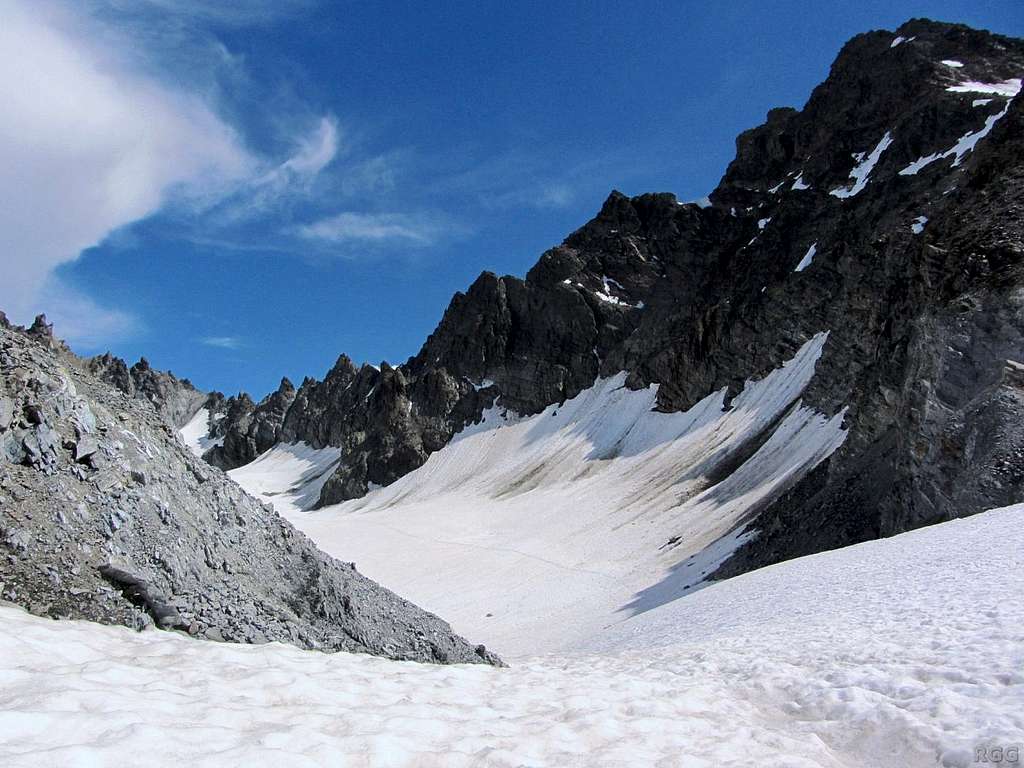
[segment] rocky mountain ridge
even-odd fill
[[[148,402],[172,425],[181,428],[206,400],[220,393],[205,394],[196,389],[188,379],[178,379],[172,372],[154,370],[144,357],[129,368],[125,361],[108,353],[88,359],[87,366],[90,373],[129,396]]]
[[[803,109],[772,109],[763,125],[740,134],[736,155],[706,206],[679,203],[672,194],[610,195],[597,216],[544,255],[523,279],[485,273],[453,301],[419,353],[401,366],[357,367],[343,354],[322,381],[305,379],[276,427],[283,399],[266,408],[268,426],[255,431],[278,441],[341,447],[341,462],[321,491],[320,505],[356,498],[417,468],[464,426],[494,404],[522,414],[535,413],[591,387],[596,379],[626,371],[629,388],[658,383],[658,409],[683,411],[719,388],[734,396],[752,371],[757,378],[777,367],[819,331],[830,334],[804,402],[829,416],[844,409],[848,439],[834,455],[763,508],[749,510],[756,536],[718,571],[721,577],[780,560],[1020,501],[1024,492],[1024,438],[1016,428],[1024,409],[1019,362],[1024,358],[1024,229],[1024,103],[1017,97],[1024,74],[1024,41],[917,18],[896,30],[864,33],[848,42]],[[217,428],[244,436],[245,450],[211,451],[211,459],[228,468],[268,441],[249,441],[256,407],[245,406]],[[737,462],[769,439],[771,427],[738,453]]]
[[[43,317],[28,330],[10,325],[0,314],[0,596],[37,614],[143,627],[155,625],[213,640],[258,643],[277,641],[329,651],[344,650],[426,662],[501,663],[482,646],[472,647],[438,619],[359,574],[353,564],[332,560],[269,507],[252,499],[222,472],[189,453],[170,422],[194,389],[142,365],[127,369],[111,360],[80,360],[53,337]],[[115,376],[121,388],[106,383]]]

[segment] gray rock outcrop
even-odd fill
[[[253,643],[280,641],[328,651],[347,650],[416,661],[499,663],[495,656],[453,634],[449,625],[360,575],[353,564],[332,560],[267,506],[257,503],[220,471],[190,454],[149,397],[139,397],[139,382],[167,382],[140,371],[128,393],[96,377],[96,361],[80,361],[38,328],[29,331],[0,325],[0,596],[37,614],[143,627],[153,625],[211,639]],[[119,368],[108,360],[97,370],[106,380]]]
[[[144,357],[129,368],[123,360],[109,353],[91,358],[87,362],[88,370],[98,378],[113,386],[129,396],[149,402],[172,426],[182,428],[207,400],[208,395],[199,391],[188,379],[178,379],[172,372],[153,369]]]

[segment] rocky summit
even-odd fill
[[[717,389],[727,389],[726,405],[752,372],[759,378],[780,365],[818,332],[829,337],[803,402],[829,415],[844,411],[848,437],[831,458],[749,515],[754,536],[717,571],[718,578],[807,553],[883,536],[1018,501],[1024,489],[1022,360],[1024,356],[1024,103],[1017,97],[1024,74],[1024,41],[919,18],[893,32],[873,31],[851,39],[803,109],[779,108],[737,139],[736,157],[705,203],[680,203],[672,194],[610,195],[597,216],[541,257],[524,279],[485,273],[454,300],[418,354],[401,366],[357,367],[343,354],[322,381],[306,379],[293,396],[284,387],[258,406],[237,407],[217,428],[229,437],[208,455],[220,467],[238,466],[274,439],[341,448],[341,462],[321,491],[319,506],[356,498],[415,469],[491,405],[529,415],[593,386],[595,379],[626,371],[628,388],[659,384],[657,407],[666,412],[686,410]],[[739,452],[737,466],[771,436],[775,423]]]
[[[443,622],[359,574],[354,564],[331,560],[269,507],[254,501],[220,471],[189,453],[171,422],[182,417],[182,403],[202,404],[205,399],[190,386],[141,364],[128,369],[111,358],[80,360],[54,339],[42,317],[28,330],[10,325],[0,317],[0,597],[39,615],[88,619],[140,628],[153,625],[213,640],[252,643],[279,641],[329,651],[345,650],[425,662],[500,662],[482,646],[472,647]]]

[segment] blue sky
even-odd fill
[[[846,39],[864,30],[895,27],[912,16],[927,16],[1024,36],[1024,10],[1018,0],[998,2],[461,3],[358,3],[305,0],[242,0],[231,5],[193,0],[87,0],[80,2],[9,0],[13,14],[0,32],[0,94],[14,115],[0,131],[8,213],[0,213],[7,288],[0,287],[0,305],[20,321],[42,308],[83,354],[107,350],[191,377],[200,387],[264,395],[283,376],[322,375],[342,351],[359,361],[402,361],[415,352],[440,318],[453,292],[464,288],[483,270],[521,275],[549,248],[593,215],[609,192],[673,191],[683,200],[700,198],[714,187],[733,154],[735,134],[761,122],[771,106],[802,106]]]

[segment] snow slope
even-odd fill
[[[315,449],[301,442],[292,444],[278,444],[248,464],[230,471],[229,475],[251,494],[264,501],[272,503],[280,514],[289,515],[312,507],[319,497],[321,490],[337,464],[340,456],[340,449],[332,447]]]
[[[37,618],[10,607],[0,607],[0,764],[13,768],[59,766],[138,766],[172,762],[192,766],[431,766],[607,768],[611,766],[900,768],[972,766],[978,746],[1011,746],[1024,740],[1024,504],[858,546],[781,564],[717,584],[604,632],[570,654],[524,659],[507,669],[419,665],[348,654],[326,655],[279,645],[241,646],[194,640],[183,636]]]
[[[191,452],[196,456],[200,457],[211,448],[223,444],[223,437],[215,438],[209,438],[208,433],[209,410],[201,407],[185,426],[179,430],[179,435]]]
[[[624,375],[602,380],[573,399],[525,419],[493,408],[481,423],[466,429],[418,470],[364,498],[312,513],[297,510],[314,497],[294,472],[274,476],[259,465],[286,465],[297,446],[274,448],[255,463],[231,474],[241,485],[270,501],[329,554],[355,562],[363,573],[450,622],[458,632],[508,655],[554,650],[598,632],[602,627],[662,604],[692,589],[743,540],[741,529],[751,513],[831,453],[843,442],[842,412],[829,419],[798,403],[828,335],[822,332],[806,343],[791,362],[744,389],[723,412],[724,390],[712,394],[685,413],[655,413],[656,386],[633,392],[623,387]]]

